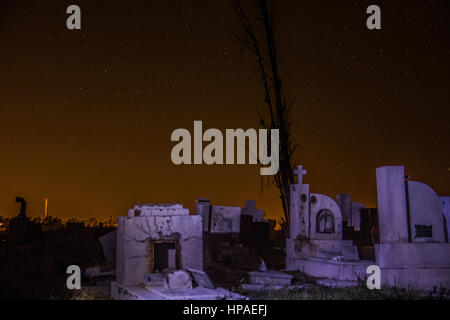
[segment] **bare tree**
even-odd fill
[[[241,25],[243,33],[236,35],[242,46],[243,50],[247,49],[256,59],[261,81],[263,86],[264,99],[269,115],[265,117],[260,115],[260,124],[266,129],[279,129],[280,144],[279,142],[280,167],[278,172],[271,180],[279,190],[284,216],[285,224],[289,224],[290,194],[290,184],[294,183],[294,169],[293,157],[297,146],[292,136],[292,125],[290,121],[290,113],[293,102],[288,100],[283,93],[279,70],[279,64],[275,39],[275,13],[274,0],[250,0],[253,4],[251,10],[255,12],[254,17],[250,17],[239,0],[231,0],[232,6]],[[268,152],[272,149],[268,145]]]

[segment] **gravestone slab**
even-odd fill
[[[247,200],[244,208],[242,208],[241,213],[243,215],[248,215],[253,217],[253,221],[263,221],[264,219],[264,210],[256,208],[256,201],[254,200]]]
[[[376,168],[378,206],[380,234],[380,243],[408,243],[408,229],[405,180],[405,172],[403,166],[384,166],[386,167]]]
[[[208,199],[200,198],[196,200],[195,205],[195,213],[201,216],[202,218],[203,228],[203,232],[208,232],[209,230],[210,216],[210,200]]]
[[[336,201],[338,205],[341,210],[342,216],[342,220],[343,222],[347,222],[347,225],[350,226],[351,224],[352,219],[351,214],[352,213],[350,195],[348,194],[340,194],[336,196]]]
[[[356,231],[360,231],[361,229],[361,210],[367,209],[365,208],[367,207],[363,204],[359,202],[352,202],[351,205],[351,224],[349,224],[349,226],[353,226]]]
[[[241,207],[222,206],[212,206],[210,233],[240,233]]]

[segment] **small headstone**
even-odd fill
[[[352,215],[351,204],[350,195],[346,194],[340,194],[336,196],[337,203],[341,210],[342,216],[342,220],[347,222],[347,225],[350,226],[352,221],[351,213]]]
[[[408,216],[406,203],[407,201],[405,189],[405,171],[403,166],[385,166],[376,169],[377,189],[377,195],[379,216],[380,238],[380,243],[408,243],[408,223],[407,216]]]
[[[242,212],[241,210],[242,215],[246,215],[251,216],[253,217],[253,221],[260,221],[264,220],[264,210],[256,208],[256,201],[254,200],[247,200],[244,208],[242,208]]]
[[[240,233],[241,207],[222,206],[212,206],[211,227],[211,233]]]
[[[354,227],[355,231],[360,231],[361,219],[361,211],[367,208],[366,207],[364,204],[363,204],[359,202],[352,202],[351,205],[351,223],[348,225]]]
[[[202,218],[203,230],[203,232],[207,232],[209,231],[210,213],[210,199],[198,198],[195,203],[195,214],[199,214]]]

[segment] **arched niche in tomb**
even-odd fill
[[[335,200],[325,195],[319,194],[311,194],[310,199],[310,239],[325,240],[342,240],[342,215],[339,207]]]
[[[316,231],[317,233],[328,234],[334,234],[335,232],[335,221],[333,213],[329,210],[328,209],[324,209],[319,212],[317,216],[316,227]]]
[[[412,242],[445,242],[443,211],[441,202],[436,192],[429,186],[423,183],[415,181],[408,181],[408,196],[409,202],[410,224]]]

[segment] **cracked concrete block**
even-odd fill
[[[170,289],[192,289],[192,282],[190,273],[186,271],[182,270],[177,270],[172,273],[168,273],[166,276],[166,280],[167,288]]]
[[[169,267],[169,250],[176,250],[171,253],[171,257],[175,256],[175,263],[170,260],[170,265],[183,269],[190,268],[203,270],[203,245],[202,216],[185,214],[187,209],[183,209],[181,205],[165,205],[161,209],[156,205],[135,206],[135,210],[149,208],[146,213],[136,216],[118,217],[117,242],[117,282],[124,285],[137,285],[143,283],[146,274]],[[171,211],[170,215],[164,216],[160,213]],[[155,215],[149,215],[150,210]],[[158,246],[162,243],[168,246]]]

